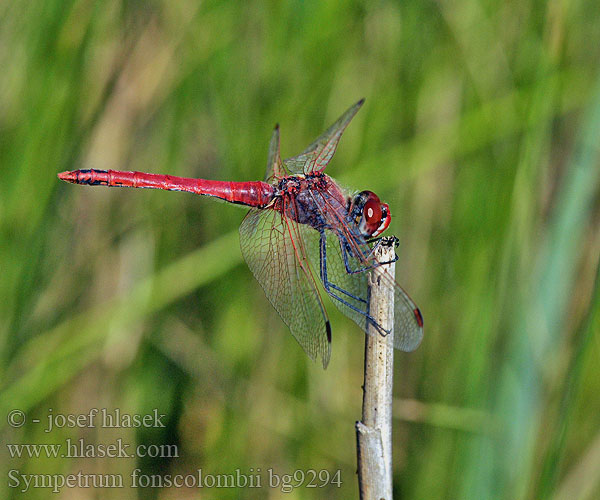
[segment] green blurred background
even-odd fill
[[[282,489],[62,489],[57,498],[357,498],[354,422],[360,418],[364,339],[359,329],[328,304],[333,326],[333,354],[327,371],[308,359],[270,305],[240,256],[237,229],[245,211],[213,200],[180,193],[73,186],[57,181],[57,172],[81,168],[136,170],[226,180],[262,179],[272,126],[281,123],[283,156],[295,155],[361,96],[368,99],[344,135],[327,173],[354,189],[372,189],[392,207],[391,233],[400,237],[397,277],[420,307],[425,319],[425,339],[415,354],[396,353],[394,444],[394,496],[409,499],[579,499],[600,497],[600,306],[597,271],[600,242],[600,3],[592,1],[289,2],[143,1],[50,1],[0,3],[0,337],[1,498],[49,498],[50,490],[10,486],[9,469],[25,474],[122,474],[127,487],[133,469],[149,474],[260,472],[265,486],[269,468],[279,475],[311,470],[341,471],[341,487]],[[177,444],[178,458],[12,458],[6,444],[62,443],[82,438],[94,444]],[[165,427],[137,429],[65,428],[44,432],[48,414],[86,414],[91,408],[165,414]],[[6,417],[13,408],[26,412],[27,424],[11,428]]]

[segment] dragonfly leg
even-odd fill
[[[365,317],[366,320],[376,328],[381,335],[385,336],[391,332],[386,330],[372,317],[368,311],[368,304],[367,300],[358,297],[329,281],[327,274],[326,235],[322,232],[320,236],[320,272],[323,285],[328,294],[352,310]],[[351,299],[364,304],[364,311],[347,300]],[[348,264],[345,257],[346,270],[348,268]],[[337,294],[339,293],[347,297],[347,299]]]
[[[374,245],[369,253],[368,258],[370,258],[378,247],[384,242],[387,244],[393,243],[393,244],[396,249],[399,245],[399,239],[395,236],[387,236],[383,237],[379,236],[367,240],[368,244],[375,243]],[[381,262],[373,265],[374,268],[380,265],[395,263],[399,258],[395,252],[392,260],[385,262]]]
[[[346,271],[349,274],[354,274],[367,271],[378,267],[382,265],[394,263],[398,260],[398,256],[395,254],[394,260],[383,262],[378,262],[371,257],[378,246],[383,243],[384,239],[380,237],[369,240],[369,242],[375,242],[374,246],[363,260],[372,262],[368,265],[362,266],[356,269],[351,269],[349,255],[349,247],[343,237],[338,236],[342,253],[342,256]],[[398,241],[396,237],[393,237],[394,243]]]

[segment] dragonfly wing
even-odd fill
[[[280,140],[279,125],[277,124],[274,129],[270,142],[267,166],[265,177],[265,181],[269,181],[274,177],[282,177],[288,174],[287,173],[280,156]]]
[[[412,352],[420,345],[424,334],[423,319],[420,311],[408,295],[396,281],[391,278],[385,282],[394,287],[395,306],[394,311],[394,327],[395,331],[394,335],[394,346],[398,349],[407,352]]]
[[[351,223],[342,216],[343,208],[335,197],[329,196],[327,192],[311,191],[317,204],[321,209],[322,217],[329,221],[329,225],[338,229],[325,231],[325,262],[317,267],[321,269],[321,279],[334,304],[348,317],[357,323],[362,329],[366,330],[368,318],[368,274],[372,268],[378,265],[373,256],[370,246],[360,234],[357,228],[353,228]],[[385,274],[380,281],[381,285],[394,289],[394,347],[403,351],[414,351],[423,339],[423,320],[419,310],[407,294],[391,275]],[[323,251],[313,251],[310,255],[316,255],[316,259],[321,259]],[[328,275],[325,283],[324,269]]]
[[[326,254],[327,276],[329,286],[327,291],[340,311],[359,325],[363,330],[367,328],[368,300],[368,268],[376,264],[369,255],[370,249],[366,241],[358,253],[352,244],[344,253],[342,250],[343,240],[333,233],[329,231],[327,235]],[[415,350],[419,345],[423,337],[423,321],[419,310],[407,294],[390,274],[379,281],[382,286],[389,287],[394,290],[394,348],[409,352]],[[347,271],[345,261],[351,271],[359,271],[351,273]]]
[[[291,173],[297,174],[301,173],[308,174],[323,171],[335,153],[337,146],[342,134],[349,123],[364,102],[363,98],[344,113],[341,117],[299,155],[284,160],[284,164]]]
[[[368,288],[367,278],[369,273],[363,272],[350,274],[346,271],[339,238],[331,231],[325,231],[326,245],[326,259],[325,263],[326,267],[327,279],[329,285],[326,289],[338,309],[355,322],[365,331],[367,324],[366,314],[368,306],[367,300]],[[350,254],[347,258],[350,267],[355,269],[362,265]],[[321,258],[321,252],[317,252],[317,258]],[[324,277],[322,273],[321,278],[324,284]]]
[[[296,339],[311,359],[321,358],[324,368],[326,368],[331,355],[331,334],[330,325],[309,264],[297,224],[284,217],[276,210],[267,210],[251,209],[240,226],[240,241],[242,253],[249,267],[262,287],[268,299],[288,326]]]

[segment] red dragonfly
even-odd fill
[[[299,343],[311,359],[321,358],[325,369],[329,361],[331,352],[331,326],[315,278],[316,269],[324,289],[341,311],[364,329],[370,324],[382,335],[389,334],[370,315],[368,309],[368,271],[381,264],[374,259],[372,250],[378,235],[388,227],[391,217],[388,205],[384,203],[372,191],[363,191],[356,194],[347,193],[324,171],[335,152],[342,133],[363,103],[364,98],[346,111],[335,123],[300,154],[282,161],[279,148],[279,126],[275,127],[270,144],[265,181],[235,182],[185,178],[166,175],[108,170],[78,170],[57,174],[60,179],[77,184],[145,188],[181,191],[216,197],[229,202],[251,207],[239,228],[241,249],[245,260],[270,301]],[[420,312],[408,295],[391,277],[384,284],[394,289],[394,347],[403,351],[411,351],[417,348],[423,338],[423,320]]]

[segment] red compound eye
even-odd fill
[[[357,226],[361,234],[366,238],[375,237],[384,231],[389,225],[391,218],[388,205],[381,202],[378,196],[370,191],[362,191],[355,196],[349,206],[349,214],[350,218]]]
[[[365,218],[367,225],[375,230],[379,227],[382,217],[382,212],[380,202],[378,199],[376,201],[372,196],[365,204],[363,210],[363,214]]]
[[[385,231],[389,225],[391,221],[391,216],[388,205],[382,202],[380,206],[381,213],[381,217],[379,225],[375,231],[372,236],[375,237]]]

